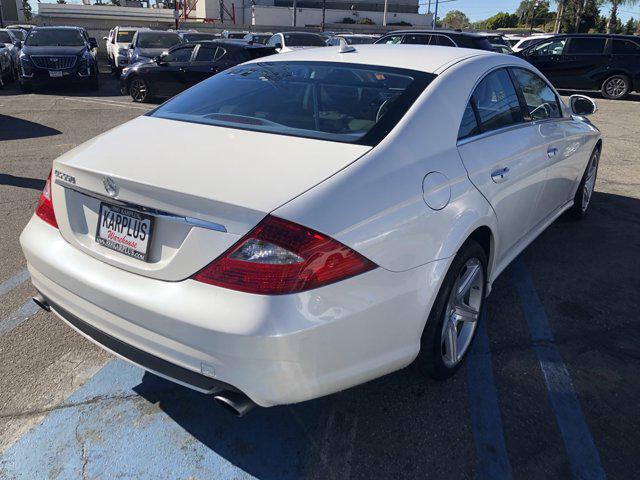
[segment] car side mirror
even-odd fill
[[[105,41],[109,40],[108,39],[107,35],[106,37],[105,35],[102,39]]]
[[[279,50],[283,48],[282,43],[279,42],[275,44],[274,47]]]
[[[135,44],[131,43],[128,45],[128,49],[132,50],[134,49],[134,45]]]
[[[592,114],[597,111],[597,106],[595,102],[590,98],[586,96],[577,94],[575,95],[571,95],[569,99],[570,107],[573,114],[581,116],[587,116]]]
[[[18,40],[13,44],[17,47],[15,48],[21,49],[22,47],[22,42]]]
[[[166,58],[167,53],[162,53],[164,54],[159,55],[154,59],[157,65],[164,65],[167,63]]]
[[[89,44],[93,50],[93,48],[98,48],[98,43],[96,38],[92,37],[90,37],[89,40]]]

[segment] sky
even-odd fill
[[[501,11],[505,11],[509,13],[515,12],[521,0],[452,0],[447,1],[441,0],[438,9],[438,17],[442,18],[449,10],[461,10],[473,21],[483,20]],[[624,6],[619,7],[619,18],[625,23],[631,16],[638,20],[640,17],[640,4],[636,4],[634,7]],[[601,8],[601,14],[605,16],[609,16],[610,5],[604,4]],[[421,12],[426,10],[428,6],[428,0],[419,0],[421,7]],[[551,1],[551,10],[555,10],[555,2]],[[433,12],[435,0],[431,0],[431,7]]]
[[[438,9],[438,15],[441,19],[449,10],[461,10],[473,21],[483,20],[501,11],[505,11],[509,13],[515,12],[521,0],[441,0]],[[631,16],[636,19],[640,19],[640,2],[633,7],[622,5],[619,9],[619,18],[625,23]],[[419,0],[421,13],[427,11],[429,0]],[[605,16],[609,15],[610,5],[604,4],[601,8],[601,14]],[[38,11],[36,0],[30,0],[34,12]],[[81,3],[81,0],[66,0],[70,3]],[[435,4],[435,0],[431,0],[431,7],[433,12]],[[555,10],[555,4],[553,0],[551,2],[551,9]],[[224,0],[229,3],[232,0]],[[42,0],[48,2],[53,0]]]

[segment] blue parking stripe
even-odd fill
[[[532,280],[522,260],[518,259],[512,264],[511,272],[531,334],[534,346],[548,391],[549,397],[565,446],[574,478],[582,480],[598,480],[605,479],[606,475],[600,461],[600,457],[583,414],[569,374],[558,349],[553,342],[554,338],[543,306],[537,294]]]
[[[489,341],[486,329],[486,316],[483,312],[467,361],[467,379],[472,425],[478,463],[478,479],[501,479],[508,480],[513,478],[512,469],[508,456],[505,444],[502,422],[494,379]]]
[[[20,285],[26,281],[29,277],[29,271],[25,268],[0,284],[0,296],[4,295]]]
[[[33,315],[38,312],[39,308],[30,298],[21,307],[9,314],[9,316],[0,320],[0,337],[8,333],[15,328],[20,325]]]
[[[246,417],[237,419],[216,405],[212,398],[158,378],[120,360],[112,360],[61,406],[48,414],[45,419],[0,455],[0,476],[3,480],[45,478],[64,480],[75,478],[172,479],[182,478],[287,480],[299,478],[304,464],[310,457],[313,446],[308,434],[319,429],[320,409],[317,402],[307,402],[295,407],[295,417],[286,406],[254,410]]]

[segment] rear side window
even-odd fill
[[[621,40],[613,39],[613,49],[612,53],[617,54],[640,55],[640,44],[637,43],[630,40]]]
[[[596,38],[581,37],[577,38],[572,38],[567,49],[567,54],[603,54],[606,41],[606,38]]]
[[[518,96],[508,73],[505,69],[501,69],[488,74],[479,84],[474,92],[473,97],[476,103],[477,108],[482,131],[490,131],[516,124],[524,121],[519,101]]]
[[[423,34],[406,34],[402,43],[407,44],[415,44],[428,45],[430,41],[431,36]]]
[[[217,47],[209,47],[201,46],[199,49],[195,59],[196,62],[210,62],[214,61],[216,53]]]
[[[376,43],[387,44],[397,44],[402,42],[403,36],[404,35],[393,35],[382,38],[379,42],[378,40]]]
[[[458,134],[458,140],[460,140],[472,136],[477,135],[480,131],[472,104],[473,99],[468,103],[463,115]]]
[[[554,92],[542,78],[530,71],[518,68],[512,70],[522,92],[530,118],[533,120],[537,120],[561,117],[561,112],[557,98]]]
[[[455,47],[456,45],[451,39],[445,36],[441,35],[434,35],[432,39],[431,45],[447,46],[451,47]]]

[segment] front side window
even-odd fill
[[[142,48],[169,48],[181,42],[179,35],[177,34],[167,32],[165,33],[139,32],[137,36],[137,47]]]
[[[522,91],[529,115],[532,120],[537,120],[553,118],[559,118],[562,116],[558,100],[554,92],[542,78],[530,71],[518,68],[513,70],[514,76]]]
[[[165,56],[163,60],[167,62],[189,62],[191,58],[193,51],[195,47],[191,46],[189,47],[179,48],[174,50],[170,52]]]
[[[151,115],[156,117],[271,133],[369,145],[375,145],[395,126],[418,96],[435,76],[431,74],[411,70],[327,62],[295,62],[279,61],[240,65],[208,79],[192,88],[188,93],[176,97],[155,110]]]
[[[576,55],[598,55],[603,53],[606,42],[606,38],[598,38],[581,37],[577,38],[572,38],[568,46],[567,54]]]
[[[566,39],[558,39],[550,41],[543,42],[531,48],[531,55],[541,56],[556,55],[562,55],[566,43]]]
[[[44,30],[33,29],[29,34],[24,45],[31,46],[83,46],[85,42],[83,37],[79,30],[71,29],[42,29]]]
[[[428,45],[431,39],[431,35],[419,34],[409,34],[405,35],[402,43],[407,44],[413,44]]]
[[[515,89],[508,73],[505,69],[500,69],[488,74],[478,85],[473,94],[476,104],[482,131],[489,131],[494,130],[519,123],[524,121],[518,97]]]
[[[375,42],[375,43],[388,44],[398,44],[402,42],[403,36],[404,35],[391,35],[385,37],[380,40]]]
[[[640,44],[630,40],[620,40],[614,39],[613,41],[612,54],[633,55],[640,55]]]

